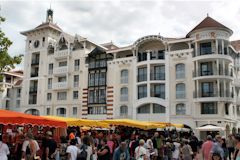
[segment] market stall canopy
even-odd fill
[[[150,122],[139,121],[128,119],[114,119],[110,120],[103,120],[103,122],[105,122],[111,125],[115,125],[124,126],[137,128],[145,130],[147,130],[160,128],[164,128],[167,126],[164,124],[158,124]]]
[[[107,123],[96,120],[79,119],[75,118],[60,117],[58,116],[42,116],[45,118],[56,120],[60,121],[65,122],[68,124],[66,125],[70,127],[75,126],[77,126],[82,127],[80,126],[90,127],[94,127],[109,128],[109,124]]]
[[[206,125],[201,127],[196,128],[197,130],[202,131],[224,131],[225,129],[226,128],[212,125],[208,124],[210,125]]]
[[[4,110],[0,110],[0,124],[6,125],[10,124],[11,125],[31,125],[46,126],[60,128],[66,128],[67,126],[68,125],[64,122],[56,120],[46,118],[23,113],[12,111]]]

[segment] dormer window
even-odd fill
[[[72,51],[73,49],[73,51],[76,50],[83,49],[84,48],[83,44],[78,41],[79,40],[74,40],[73,47]]]
[[[64,50],[68,48],[67,45],[67,43],[64,37],[62,37],[59,42],[59,50]]]

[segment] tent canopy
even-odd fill
[[[196,128],[197,130],[202,131],[224,131],[225,129],[226,128],[212,125],[208,124],[210,125],[206,125],[201,127]]]
[[[79,127],[83,126],[88,127],[94,127],[109,128],[109,124],[95,120],[80,119],[74,118],[61,117],[57,116],[42,116],[46,118],[60,121],[68,123],[67,124],[67,126],[71,127],[75,126],[79,126]]]
[[[57,127],[62,128],[66,128],[67,124],[66,123],[61,121],[44,118],[45,117],[36,116],[28,114],[17,112],[5,110],[0,110],[0,124],[9,125],[7,124],[18,125],[33,125],[44,126]]]
[[[111,125],[117,125],[131,127],[139,128],[145,130],[155,129],[160,128],[164,128],[167,126],[164,124],[160,124],[149,122],[139,121],[128,119],[114,119],[110,120],[103,120],[103,122],[105,122]]]

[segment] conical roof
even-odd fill
[[[220,23],[212,18],[208,16],[202,21],[188,33],[186,37],[189,37],[190,33],[192,33],[192,32],[200,29],[209,28],[219,28],[227,30],[232,34],[232,30]]]

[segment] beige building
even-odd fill
[[[129,118],[148,121],[160,121],[178,123],[183,123],[193,128],[209,124],[225,127],[227,134],[240,128],[238,121],[240,115],[239,90],[240,86],[239,71],[239,41],[231,42],[229,39],[234,32],[230,29],[208,16],[193,29],[183,38],[169,38],[158,35],[149,35],[140,38],[128,46],[118,47],[112,43],[98,44],[78,35],[72,36],[62,31],[60,27],[53,23],[53,11],[48,9],[46,22],[30,30],[21,33],[26,36],[26,47],[24,71],[24,76],[21,106],[22,111],[29,113],[45,115],[53,115],[94,119]]]
[[[8,71],[10,72],[5,72],[1,74],[2,76],[2,78],[0,82],[0,109],[13,110],[17,111],[21,111],[20,105],[21,97],[22,82],[23,76],[23,72],[21,71]]]

